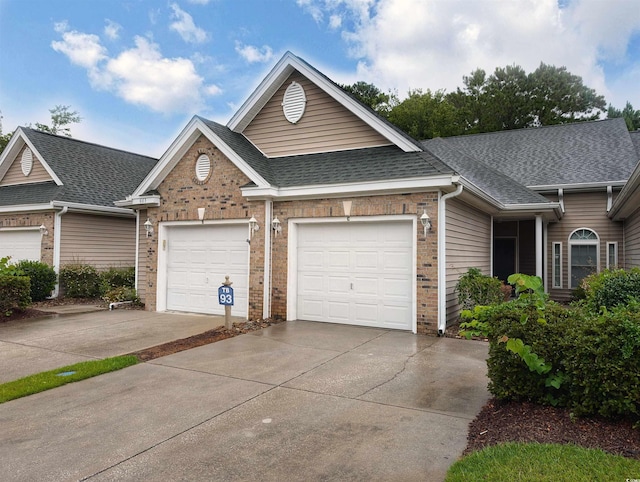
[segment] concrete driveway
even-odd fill
[[[488,398],[486,372],[487,345],[480,342],[418,336],[405,332],[298,321],[290,322],[137,365],[126,369],[0,405],[0,480],[90,480],[94,481],[131,480],[165,481],[170,480],[399,480],[439,481],[466,446],[467,426]],[[177,316],[156,314],[158,325],[165,316]]]

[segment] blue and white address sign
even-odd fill
[[[234,292],[232,287],[228,286],[220,286],[218,290],[218,297],[220,305],[227,305],[234,306]]]

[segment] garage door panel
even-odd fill
[[[248,246],[246,242],[246,225],[206,226],[171,226],[167,228],[167,290],[166,297],[168,310],[215,314],[224,314],[224,307],[218,304],[217,290],[228,274],[233,283],[235,302],[233,309],[234,315],[246,316],[248,304]]]
[[[13,263],[23,260],[40,261],[41,247],[41,235],[38,229],[33,230],[0,230],[0,258],[10,256]]]
[[[298,230],[297,260],[298,264],[297,309],[298,318],[303,319],[405,329],[411,329],[413,325],[412,315],[415,296],[413,292],[413,242],[413,222],[367,222],[363,223],[338,223],[299,225]],[[315,287],[311,293],[310,286]]]

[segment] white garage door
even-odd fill
[[[38,229],[33,230],[4,230],[0,231],[0,258],[10,256],[12,263],[22,260],[40,261],[41,247],[41,235]]]
[[[298,246],[297,319],[411,330],[412,326],[412,309],[414,296],[412,287],[413,259],[413,225],[409,222],[377,222],[357,223],[340,223],[299,225],[298,230]]]
[[[217,226],[202,225],[198,226],[167,227],[167,310],[213,314],[224,314],[224,306],[219,305],[217,295],[219,287],[228,275],[233,283],[234,295],[234,305],[231,312],[235,316],[247,316],[248,300],[248,258],[247,229],[246,225],[221,225]]]

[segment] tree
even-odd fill
[[[340,85],[340,87],[351,94],[364,104],[368,106],[382,116],[387,117],[393,106],[397,104],[398,100],[396,95],[392,93],[386,94],[373,84],[367,83],[363,81],[359,81],[351,85]]]
[[[436,137],[445,137],[461,134],[465,131],[455,107],[447,101],[443,91],[438,91],[434,93],[429,90],[423,93],[421,89],[410,90],[407,98],[392,109],[389,115],[389,120],[398,127],[416,139],[428,139]]]
[[[627,101],[624,109],[620,110],[613,107],[611,104],[608,106],[607,115],[608,118],[624,118],[626,124],[629,131],[640,130],[640,110],[634,110],[632,104],[628,101]]]
[[[54,108],[49,110],[51,117],[51,126],[35,122],[35,128],[41,131],[59,135],[64,135],[71,138],[71,136],[69,124],[78,123],[81,121],[81,117],[79,116],[77,111],[70,112],[70,106],[60,105],[56,105]]]
[[[12,133],[4,134],[3,135],[2,122],[2,116],[0,111],[0,154],[3,152],[10,140],[12,136]]]

